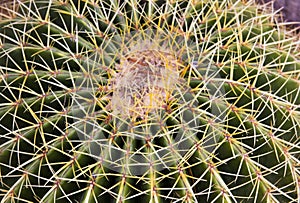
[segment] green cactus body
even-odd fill
[[[300,197],[299,159],[300,153],[300,60],[298,42],[284,28],[272,23],[273,14],[258,13],[253,1],[224,0],[140,1],[135,0],[113,1],[79,0],[58,1],[31,0],[20,3],[18,12],[13,19],[0,20],[0,202],[213,202],[298,202]]]

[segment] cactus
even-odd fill
[[[112,1],[82,0],[54,1],[30,0],[19,3],[19,9],[14,18],[0,20],[0,202],[135,202],[139,201],[146,202],[297,202],[300,197],[299,157],[300,107],[300,58],[296,36],[291,35],[282,27],[273,22],[274,14],[259,12],[253,1],[231,0],[199,0],[149,1],[137,0]]]

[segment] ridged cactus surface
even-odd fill
[[[0,20],[0,203],[17,202],[218,202],[299,202],[300,194],[300,66],[299,43],[281,27],[272,23],[273,15],[259,12],[253,1],[231,0],[170,0],[166,1],[122,0],[103,1],[93,0],[55,0],[51,1],[32,0],[21,2],[14,18]]]

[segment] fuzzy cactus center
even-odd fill
[[[143,118],[151,113],[154,113],[163,107],[171,97],[172,92],[174,91],[179,80],[179,71],[180,63],[172,53],[156,50],[144,50],[131,52],[120,58],[120,62],[116,66],[117,71],[112,80],[112,87],[113,93],[111,105],[112,110],[122,117]]]

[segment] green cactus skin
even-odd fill
[[[300,202],[300,179],[299,175],[300,159],[300,66],[299,43],[282,27],[273,23],[273,15],[258,12],[253,1],[223,0],[150,1],[138,0],[113,1],[83,0],[53,1],[33,0],[21,3],[14,18],[0,20],[0,203],[18,202],[198,202]],[[151,33],[148,38],[160,56],[146,57],[147,48],[134,55],[128,44],[121,44],[126,37],[136,37],[138,33],[147,34],[149,29]],[[174,76],[168,90],[161,84],[171,72]],[[113,150],[125,154],[120,163],[111,157]],[[138,77],[147,80],[144,86],[133,87]],[[131,110],[118,107],[123,103],[130,102]],[[151,77],[151,67],[157,68],[157,77]],[[159,100],[152,104],[150,97],[153,92]],[[180,150],[180,144],[189,146],[183,154]],[[174,42],[161,48],[159,42]],[[164,33],[155,40],[151,36],[160,32]],[[137,75],[123,77],[130,71]],[[139,155],[140,160],[133,159],[134,155]],[[142,90],[148,93],[137,96]],[[164,71],[168,67],[174,71]],[[92,129],[98,128],[94,135]],[[147,72],[142,74],[141,67]]]

